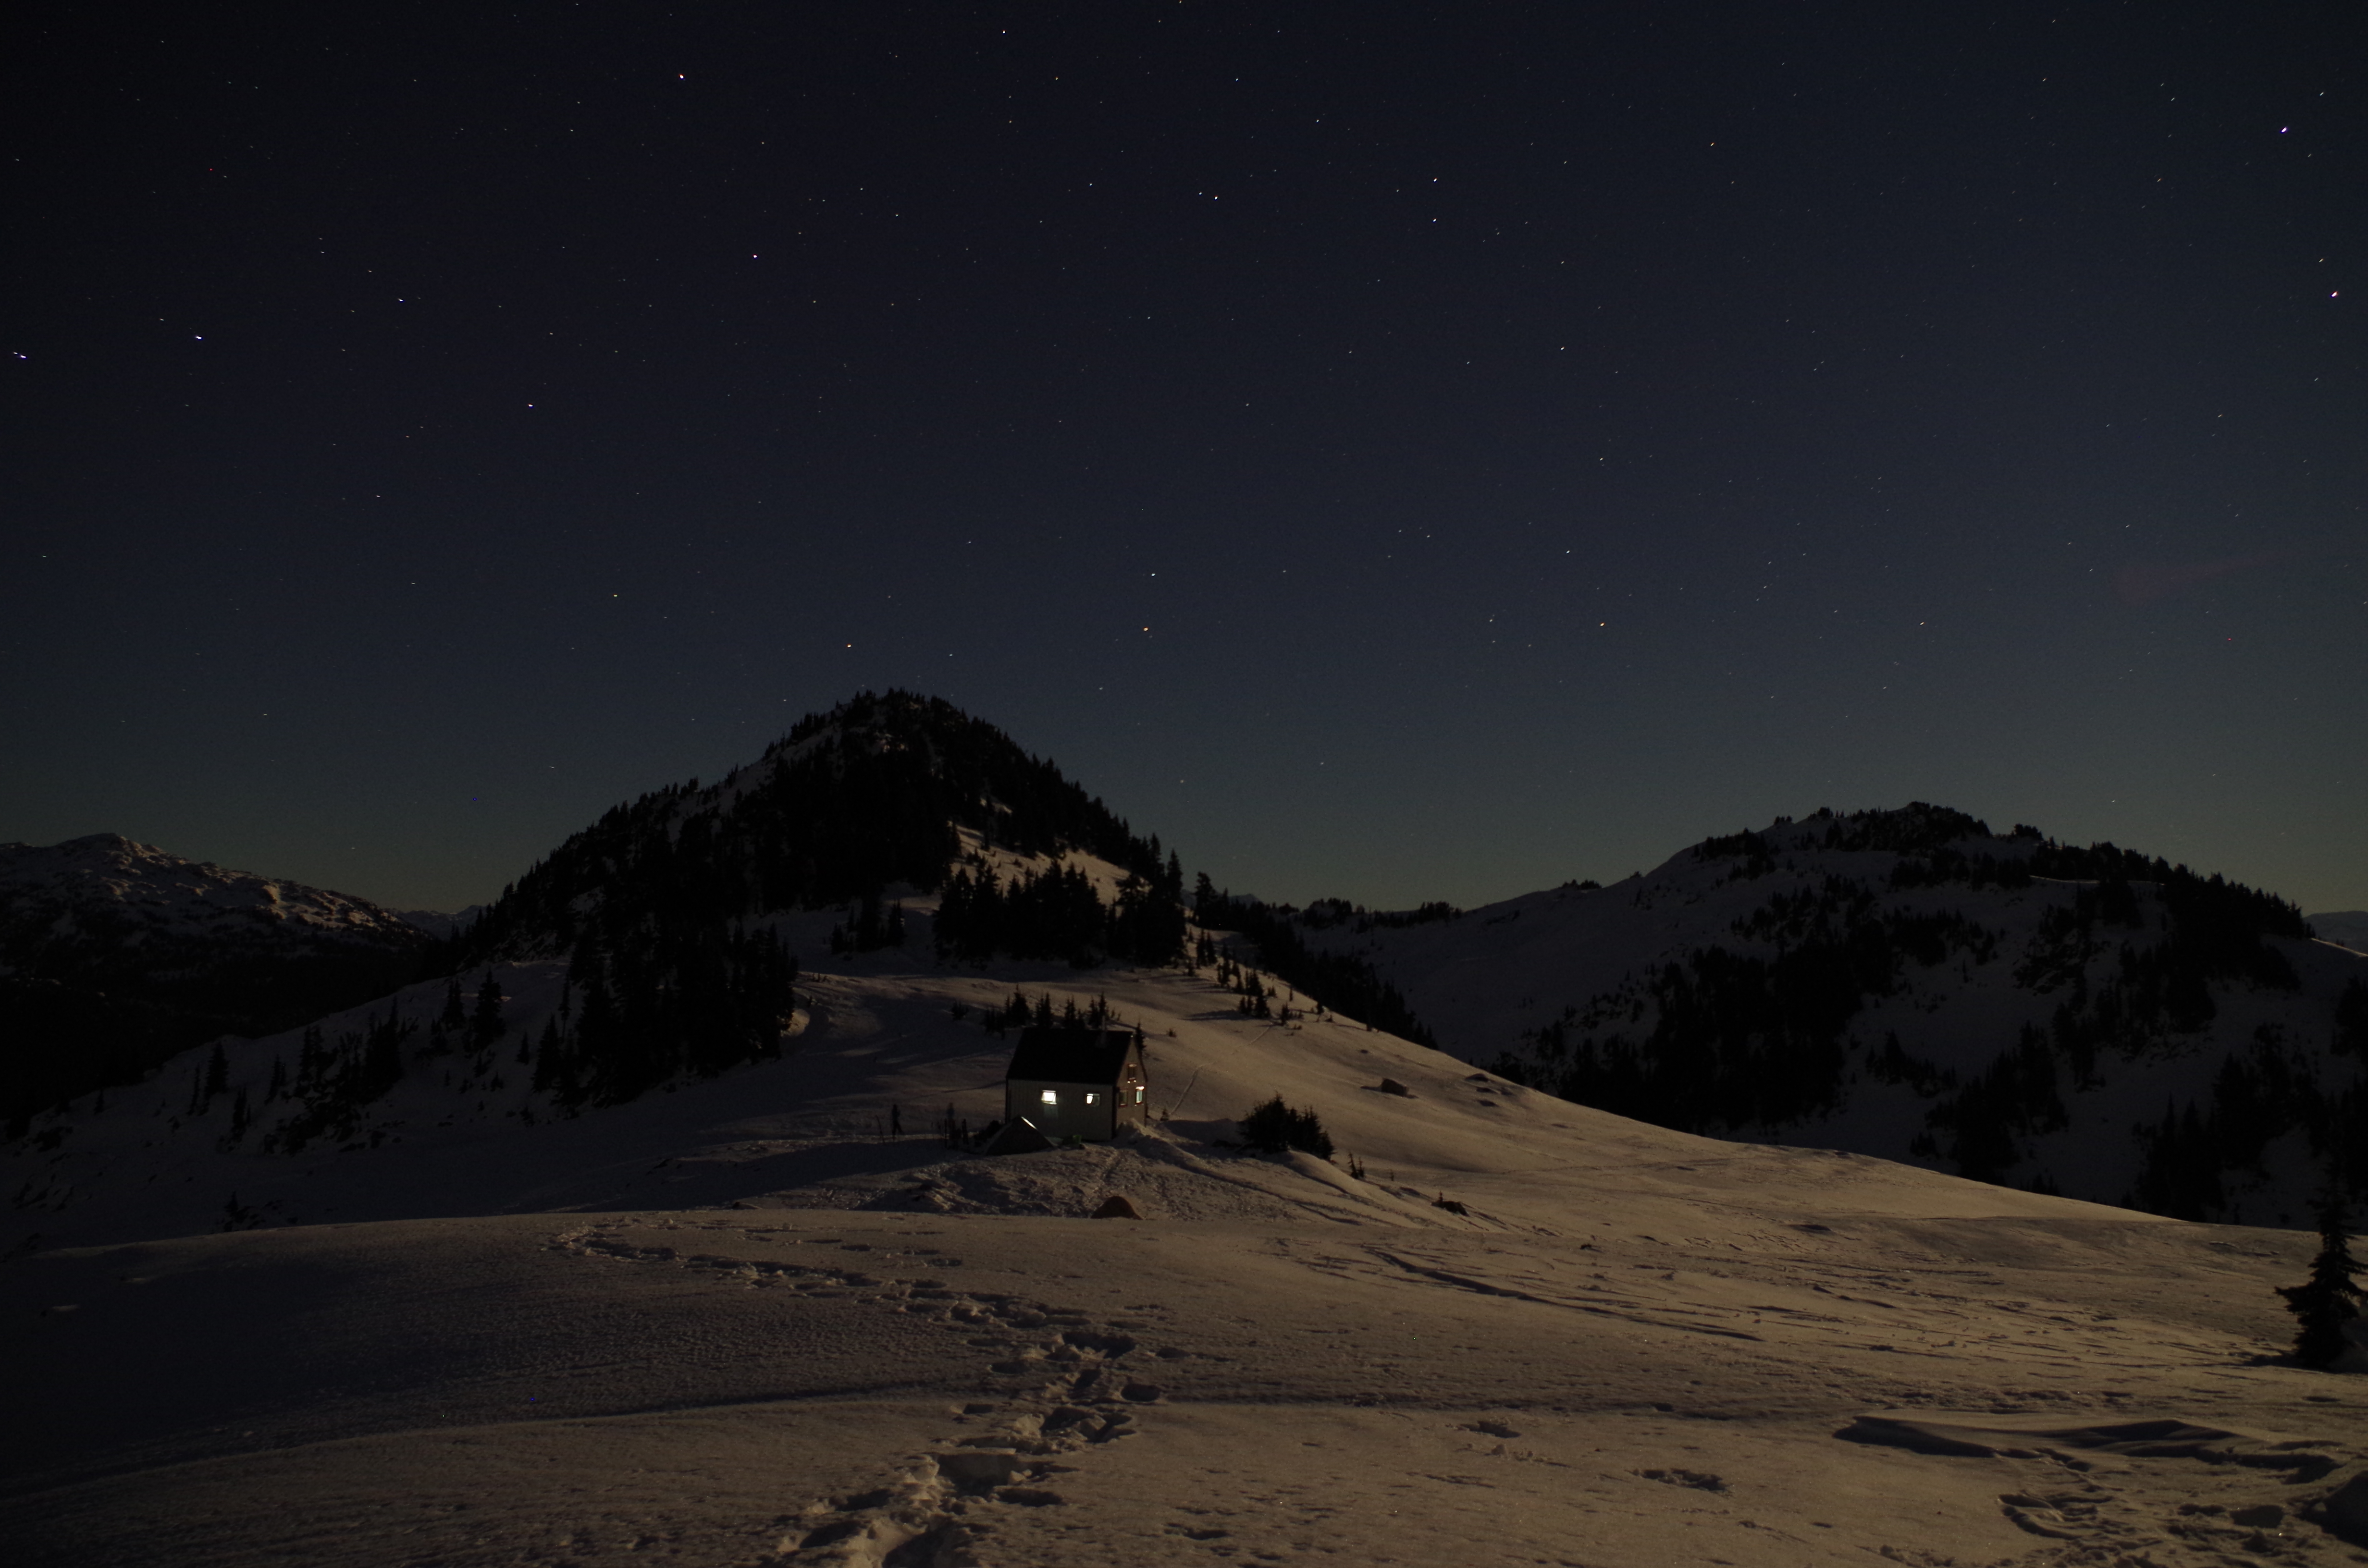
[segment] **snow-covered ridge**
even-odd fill
[[[2271,898],[2102,846],[2077,850],[2025,828],[2001,836],[1960,813],[1920,807],[1839,818],[1828,813],[1702,842],[1642,876],[1601,890],[1569,886],[1526,894],[1447,919],[1395,925],[1326,917],[1302,925],[1310,944],[1360,956],[1398,988],[1448,1051],[1584,1102],[1699,1131],[1838,1147],[2161,1212],[2274,1221],[2303,1213],[2325,1174],[2329,1129],[2368,1099],[2355,1038],[2368,1011],[2368,966],[2355,951],[2307,937],[2298,915]]]
[[[19,843],[0,845],[0,921],[5,921],[13,949],[43,928],[53,940],[99,934],[128,924],[120,939],[134,947],[160,937],[207,937],[259,930],[381,945],[412,946],[425,942],[420,929],[392,911],[347,894],[185,858],[117,835],[101,833],[43,847]]]

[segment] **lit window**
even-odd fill
[[[1137,1104],[1144,1104],[1145,1090],[1139,1086],[1134,1089],[1133,1096],[1133,1102]]]
[[[1087,1092],[1085,1096],[1085,1103],[1089,1106],[1099,1103],[1099,1094],[1094,1092]]]
[[[1041,1092],[1041,1102],[1046,1105],[1056,1105],[1060,1102],[1057,1091],[1047,1089]]]

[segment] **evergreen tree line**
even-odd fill
[[[1401,929],[1431,923],[1445,923],[1460,919],[1464,912],[1443,901],[1429,902],[1406,911],[1373,911],[1340,899],[1316,899],[1297,914],[1297,924],[1308,930],[1325,930],[1348,926],[1355,935],[1376,929]],[[1582,885],[1590,889],[1598,885],[1590,882]]]
[[[1259,966],[1324,1007],[1363,1021],[1373,1028],[1435,1049],[1436,1038],[1406,1004],[1402,994],[1364,960],[1353,955],[1315,950],[1307,945],[1293,920],[1295,910],[1291,905],[1272,905],[1215,890],[1205,874],[1198,878],[1194,901],[1195,919],[1204,929],[1237,932],[1256,946]]]
[[[1815,840],[1822,849],[1846,852],[1877,851],[1905,856],[1936,854],[1966,838],[1986,839],[1993,836],[1986,821],[1952,809],[1916,801],[1900,809],[1860,812],[1842,815],[1823,808],[1806,821],[1826,824]],[[2019,824],[2009,836],[2037,839],[2039,831]]]
[[[266,1153],[295,1153],[323,1138],[342,1143],[353,1140],[361,1110],[389,1094],[404,1074],[404,1044],[418,1027],[390,1009],[384,1017],[370,1017],[362,1031],[342,1033],[334,1044],[326,1043],[318,1024],[307,1026],[301,1040],[294,1076],[289,1077],[283,1062],[276,1058],[264,1098],[266,1105],[286,1096],[296,1108],[267,1133],[259,1147]],[[224,1142],[234,1144],[246,1128],[245,1100],[243,1087],[233,1115],[233,1131]]]
[[[1286,1026],[1292,1022],[1295,1016],[1287,998],[1278,1002],[1276,990],[1261,979],[1258,973],[1234,961],[1229,954],[1222,953],[1205,935],[1201,940],[1201,960],[1215,967],[1217,983],[1237,994],[1237,1010],[1247,1017],[1270,1020]],[[1319,1017],[1326,1011],[1321,1002],[1314,1003]]]
[[[2060,1091],[2058,1054],[2045,1031],[2026,1025],[2014,1047],[2001,1053],[1971,1082],[1926,1111],[1927,1133],[1911,1142],[1911,1153],[1930,1156],[1945,1154],[1956,1164],[1960,1176],[1998,1183],[2022,1156],[2017,1139],[2060,1131],[2068,1124],[2068,1112]],[[1945,1146],[1933,1134],[1946,1134]]]
[[[1927,1111],[1929,1134],[1911,1152],[1950,1156],[1964,1176],[1996,1182],[2020,1157],[2013,1140],[2058,1130],[2066,1124],[2065,1095],[2098,1087],[2097,1062],[2105,1049],[2131,1058],[2162,1046],[2168,1031],[2200,1031],[2218,1012],[2203,982],[2204,961],[2171,941],[2147,949],[2123,946],[2117,972],[2093,987],[2084,984],[2057,1007],[2047,1029],[2025,1026],[2017,1043],[1973,1082]],[[2224,1217],[2229,1210],[2228,1176],[2242,1170],[2262,1175],[2262,1153],[2271,1140],[2300,1128],[2315,1154],[2346,1181],[2368,1187],[2368,1145],[2348,1132],[2368,1111],[2368,1088],[2327,1089],[2308,1064],[2310,1052],[2291,1048],[2273,1026],[2263,1025],[2246,1050],[2229,1053],[2203,1100],[2166,1106],[2161,1119],[2134,1126],[2144,1161],[2127,1203],[2185,1220]],[[2355,979],[2336,1003],[2333,1053],[2368,1055],[2368,988]],[[2281,958],[2270,979],[2298,985]],[[2258,966],[2244,978],[2261,983]]]
[[[735,924],[721,928],[645,922],[623,929],[584,932],[571,954],[562,1012],[548,1021],[532,1051],[533,1085],[565,1108],[622,1104],[678,1075],[711,1076],[746,1063],[779,1058],[782,1030],[794,1011],[799,971],[795,959],[771,930]]]
[[[1775,868],[1772,848],[1766,839],[1755,833],[1748,830],[1734,835],[1710,837],[1695,846],[1694,857],[1699,862],[1735,858],[1740,862],[1727,881],[1753,880],[1772,872]]]
[[[2286,956],[2262,941],[2262,936],[2294,934],[2276,910],[2248,890],[2192,879],[2156,889],[2165,935],[2152,943],[2122,940],[2116,965],[2100,975],[2095,960],[2105,953],[2111,928],[2150,929],[2137,890],[2128,879],[2116,875],[2078,892],[2069,904],[2049,910],[2016,972],[2017,983],[2043,992],[2069,984],[2070,994],[2056,1010],[2051,1032],[2082,1087],[2093,1083],[2096,1054],[2106,1048],[2132,1057],[2161,1044],[2172,1034],[2193,1034],[2208,1027],[2219,1013],[2207,982],[2215,979],[2271,989],[2295,991],[2301,983]]]
[[[1959,1085],[1959,1076],[1953,1068],[1945,1068],[1906,1052],[1896,1031],[1887,1030],[1883,1047],[1870,1054],[1865,1068],[1867,1074],[1880,1083],[1908,1085],[1920,1097],[1930,1098]]]
[[[1977,889],[1992,887],[2011,891],[2030,886],[2032,881],[2028,859],[2021,857],[1998,858],[1987,855],[1967,855],[1952,848],[1929,850],[1920,858],[1902,857],[1894,864],[1887,880],[1893,891],[1907,891],[1930,887],[1956,885]]]
[[[1991,838],[1991,831],[1985,821],[1952,809],[1917,801],[1896,810],[1875,810],[1842,814],[1822,807],[1804,821],[1808,835],[1802,841],[1811,847],[1839,852],[1882,852],[1903,856],[1958,854],[1952,846],[1967,838]],[[1767,836],[1748,830],[1708,838],[1694,847],[1695,859],[1741,858],[1758,876],[1772,869],[1775,850]],[[2038,840],[2038,830],[2018,824],[2011,836]]]
[[[1008,1030],[1033,1028],[1076,1032],[1095,1033],[1128,1027],[1105,998],[1098,995],[1086,1008],[1079,1009],[1074,997],[1066,998],[1057,1009],[1049,994],[1041,994],[1032,1004],[1022,993],[1016,990],[1002,1008],[987,1008],[981,1018],[985,1030],[999,1036]],[[1138,1024],[1133,1028],[1139,1041],[1144,1032]],[[959,1020],[966,1007],[954,1015]]]
[[[507,1081],[498,1069],[496,1046],[509,1031],[500,984],[490,967],[482,977],[472,1005],[466,1001],[460,976],[449,977],[443,1010],[429,1025],[426,1042],[416,1058],[424,1061],[461,1055],[459,1086],[464,1091],[482,1089],[497,1092],[507,1087]],[[522,1043],[517,1061],[522,1064],[530,1059]]]
[[[1237,1124],[1247,1146],[1263,1153],[1279,1153],[1292,1149],[1305,1152],[1319,1159],[1330,1160],[1336,1147],[1315,1110],[1289,1107],[1278,1094],[1242,1117]]]
[[[1701,949],[1596,1004],[1583,1016],[1575,1009],[1529,1036],[1521,1051],[1507,1053],[1492,1068],[1499,1074],[1587,1105],[1685,1131],[1713,1131],[1805,1119],[1839,1105],[1849,1066],[1848,1026],[1870,997],[1890,994],[1907,964],[1937,965],[1957,951],[1984,959],[1995,949],[1996,934],[1957,915],[1880,910],[1862,884],[1830,876],[1818,887],[1780,895],[1736,924],[1736,935],[1774,941],[1780,949],[1771,958],[1743,955],[1717,946]],[[1649,1013],[1653,1023],[1640,1037],[1592,1032],[1615,1020],[1641,1025]]]
[[[1084,870],[1057,863],[1040,873],[1024,870],[1005,884],[989,866],[958,871],[946,882],[932,931],[939,956],[983,963],[1000,954],[1016,959],[1058,960],[1087,968],[1105,959],[1156,967],[1179,963],[1185,956],[1187,923],[1181,903],[1182,869],[1172,853],[1154,879],[1130,873],[1113,904],[1105,905]]]
[[[2109,1050],[2132,1059],[2163,1043],[2172,1034],[2194,1034],[2206,1028],[2219,1014],[2203,965],[2187,961],[2173,943],[2142,949],[2123,943],[2117,964],[2091,982],[2086,966],[2078,973],[2072,993],[2055,1008],[2050,1032],[2081,1087],[2096,1082],[2094,1067],[2100,1051]],[[2279,961],[2273,983],[2281,989],[2295,989],[2300,982],[2272,949],[2261,949]]]
[[[850,919],[834,925],[827,943],[833,954],[862,953],[905,945],[907,934],[905,914],[901,901],[884,905],[878,892],[868,892],[860,901]]]
[[[1868,991],[1886,991],[1902,960],[1934,968],[1959,951],[1979,965],[1996,957],[2000,935],[1954,911],[1879,910],[1873,892],[1861,881],[1829,874],[1817,885],[1778,894],[1729,926],[1736,937],[1771,943],[1784,949],[1793,946],[1856,942]]]
[[[2340,1090],[2322,1084],[2306,1050],[2298,1050],[2272,1026],[2264,1025],[2243,1052],[2233,1052],[2223,1062],[2206,1097],[2165,1106],[2162,1117],[2135,1128],[2145,1158],[2129,1201],[2139,1208],[2188,1220],[2224,1219],[2231,1212],[2227,1176],[2239,1171],[2264,1176],[2263,1156],[2271,1142],[2299,1129],[2311,1155],[2340,1187],[2368,1191],[2368,1081],[2358,1079]],[[2332,1051],[2341,1056],[2368,1055],[2368,986],[2354,979],[2339,1000]]]
[[[2298,907],[2274,895],[2227,881],[2218,872],[2203,878],[2187,868],[2102,842],[2082,848],[2044,841],[2034,848],[2028,863],[2032,875],[2063,881],[2134,883],[2153,881],[2177,920],[2198,944],[2208,949],[2239,949],[2265,935],[2306,938],[2310,933]]]

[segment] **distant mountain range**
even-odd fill
[[[9,1037],[3,1104],[18,1137],[37,1111],[139,1076],[219,1035],[276,1038],[188,1069],[170,1112],[229,1151],[361,1145],[429,1120],[578,1116],[790,1050],[802,973],[880,955],[963,976],[1254,961],[1242,1007],[1323,1007],[1575,1101],[1688,1131],[1848,1149],[2011,1185],[2192,1217],[2286,1222],[2332,1170],[2368,1185],[2368,1148],[2347,1134],[2368,1110],[2368,960],[2337,942],[2368,937],[2368,915],[2304,916],[2278,899],[2106,844],[2080,848],[1933,806],[1815,816],[1706,840],[1613,888],[1573,883],[1482,908],[1374,912],[1327,900],[1302,909],[1185,885],[1178,858],[992,726],[934,699],[891,691],[807,718],[757,760],[713,785],[692,780],[619,806],[553,850],[490,904],[455,916],[387,911],[360,900],[179,859],[117,837],[0,848],[0,995]],[[402,1119],[378,1114],[404,1083]]]
[[[449,940],[473,922],[487,907],[478,903],[452,913],[422,909],[392,911],[397,918],[440,940]]]
[[[434,944],[430,934],[392,912],[356,897],[188,859],[116,835],[95,835],[48,846],[0,844],[0,1126],[20,1134],[27,1117],[41,1108],[112,1085],[133,1083],[171,1057],[222,1034],[268,1034],[384,992],[414,978]]]
[[[2311,915],[2306,917],[2317,937],[2362,952],[2368,952],[2368,911],[2343,911]]]

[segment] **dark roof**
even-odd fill
[[[1136,1038],[1128,1030],[1094,1031],[1057,1028],[1030,1027],[1021,1030],[1006,1078],[1043,1082],[1116,1085]]]

